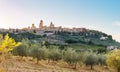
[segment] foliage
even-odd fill
[[[65,51],[63,51],[63,57],[64,61],[68,63],[70,65],[74,65],[74,67],[75,69],[78,62],[79,60],[80,62],[80,57],[82,57],[78,54],[80,53],[78,53],[74,50],[70,48],[69,48]]]
[[[3,36],[2,35],[1,33],[0,35],[0,40],[1,40]]]
[[[32,57],[37,59],[37,63],[40,61],[38,60],[46,59],[46,48],[42,47],[41,48],[36,46],[37,47],[32,48],[30,54]]]
[[[56,40],[58,41],[57,43],[61,45],[61,43],[62,42],[63,42],[70,44],[76,43],[80,43],[88,45],[92,45],[105,46],[113,45],[118,46],[120,47],[120,43],[115,41],[116,40],[113,40],[111,35],[108,35],[102,32],[93,30],[84,29],[82,32],[75,32],[61,31],[57,31],[54,33],[54,37],[52,38],[51,36],[51,40]],[[30,31],[31,32],[27,32],[19,33],[21,32],[13,33],[9,33],[10,37],[14,38],[16,41],[21,41],[23,39],[35,40],[40,41],[46,39],[47,42],[50,37],[46,36],[37,35],[34,33]],[[6,32],[1,33],[4,35]],[[61,41],[60,43],[59,41],[60,41]],[[49,44],[48,42],[47,44]]]
[[[13,50],[13,54],[17,56],[18,55],[24,57],[22,56],[27,56],[27,54],[26,49],[24,45],[20,45],[20,46],[14,48]]]
[[[106,65],[106,54],[99,54],[97,55],[98,57],[98,62],[102,67],[102,65]]]
[[[13,34],[10,35],[15,37],[16,40],[20,40],[21,42],[21,40],[26,38],[31,40],[32,39],[41,38],[41,36],[40,35],[36,35],[33,33],[26,32],[24,33],[18,33],[18,34],[14,36],[15,35]]]
[[[60,49],[56,48],[58,47],[52,46],[54,48],[49,49],[48,52],[48,59],[53,61],[57,61],[61,59],[62,59],[62,57]]]
[[[5,53],[6,53],[13,50],[13,48],[20,45],[22,43],[20,42],[15,42],[15,40],[14,39],[9,37],[7,33],[1,41],[0,44],[0,52]]]
[[[107,54],[107,58],[106,62],[108,66],[112,67],[118,70],[118,72],[120,72],[120,50],[116,49],[112,51]]]
[[[98,59],[96,54],[94,53],[88,53],[84,62],[86,65],[90,65],[91,67],[91,69],[93,69],[93,65],[97,64],[98,63]]]
[[[76,43],[80,43],[90,45],[106,46],[113,45],[120,46],[120,43],[117,42],[113,40],[111,35],[108,35],[99,31],[91,30],[86,30],[82,32],[71,32],[63,31],[59,32],[61,31],[56,32],[56,35],[60,37],[59,38],[65,41],[66,43],[70,44],[73,43],[71,44]]]
[[[10,56],[9,52],[13,50],[15,46],[16,47],[22,44],[20,43],[22,42],[17,42],[12,38],[9,37],[7,33],[4,37],[4,39],[2,35],[0,35],[0,64],[3,68],[3,69],[8,65],[4,63],[6,63],[6,59],[9,58],[10,58]],[[0,70],[0,72],[4,72],[4,70]]]

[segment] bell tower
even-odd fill
[[[50,24],[50,28],[54,28],[54,25],[52,21]]]
[[[43,27],[43,20],[40,20],[39,28],[42,29]]]

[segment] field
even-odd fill
[[[37,60],[27,57],[28,58],[24,57],[22,60],[21,57],[14,56],[8,59],[2,64],[0,64],[0,70],[1,70],[0,72],[115,72],[114,70],[110,69],[106,68],[108,67],[100,66],[94,66],[94,69],[92,70],[91,71],[89,65],[88,67],[83,65],[82,66],[78,66],[77,69],[73,69],[68,65],[64,62],[63,61],[53,62],[48,63],[48,61],[46,60],[39,61],[39,65],[38,63],[37,65],[35,61]]]

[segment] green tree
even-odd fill
[[[102,65],[106,65],[106,55],[104,54],[98,54],[98,62],[102,67]]]
[[[48,57],[49,61],[52,60],[53,61],[57,61],[61,59],[62,59],[61,50],[55,47],[56,48],[52,48],[48,50]]]
[[[86,58],[84,62],[87,66],[90,65],[91,67],[92,70],[93,68],[93,66],[98,63],[98,59],[96,54],[94,53],[87,53],[87,54]]]
[[[71,48],[69,48],[65,51],[63,51],[63,57],[64,61],[68,63],[70,65],[74,66],[75,70],[77,66],[77,63],[80,61],[81,57],[80,59],[81,55]]]
[[[27,56],[27,54],[26,49],[24,45],[20,45],[20,46],[14,48],[13,51],[13,55],[17,55],[15,56],[19,55],[17,56],[23,56],[21,57],[26,56]]]
[[[42,48],[38,47],[34,47],[33,49],[32,47],[30,54],[32,57],[37,59],[37,65],[39,61],[39,60],[46,59],[46,48],[40,47]]]

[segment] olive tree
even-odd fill
[[[26,56],[27,56],[27,54],[26,49],[24,45],[20,45],[20,46],[14,48],[13,51],[13,55],[19,56],[23,56],[21,57]]]
[[[30,54],[32,57],[37,59],[37,65],[39,61],[39,60],[46,59],[46,48],[42,48],[37,47],[33,48],[32,48],[30,52]]]
[[[90,65],[91,67],[92,70],[93,68],[93,66],[98,63],[98,59],[96,54],[94,53],[87,53],[86,58],[84,62],[86,65],[86,66]]]
[[[106,65],[106,54],[98,54],[98,62],[102,67],[102,65]]]
[[[53,49],[49,49],[48,52],[48,63],[51,59],[54,63],[54,61],[58,61],[58,60],[62,59],[61,50],[57,48],[51,48]]]
[[[66,49],[68,50],[63,51],[63,57],[64,61],[68,63],[70,65],[74,66],[75,69],[77,65],[77,64],[80,59],[80,57],[79,53],[78,53],[74,50],[71,48]]]

